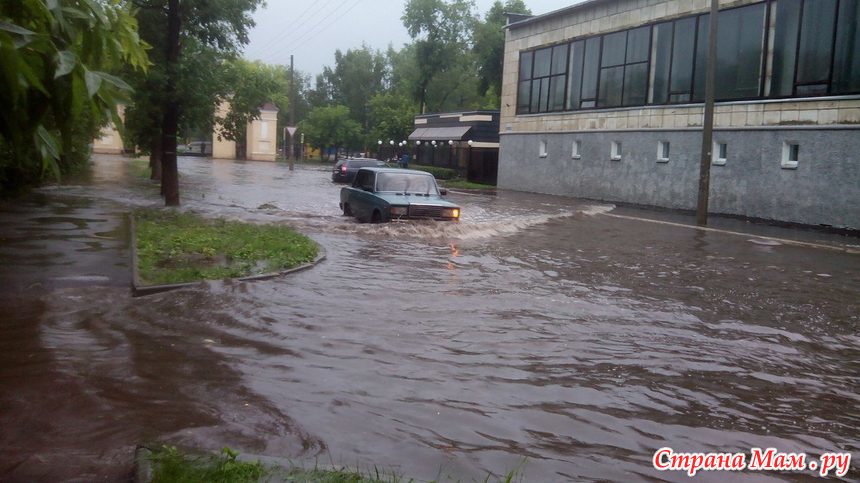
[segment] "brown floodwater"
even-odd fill
[[[324,246],[328,258],[311,270],[272,280],[240,283],[208,282],[186,289],[138,298],[131,298],[127,212],[136,207],[159,206],[158,190],[123,158],[99,157],[90,175],[0,206],[0,481],[113,481],[128,478],[134,445],[162,443],[217,450],[226,445],[246,453],[386,470],[422,480],[441,478],[472,481],[518,469],[526,482],[685,480],[685,474],[651,469],[653,451],[667,445],[678,451],[746,451],[755,446],[817,455],[829,451],[855,452],[852,471],[844,478],[856,480],[860,445],[860,259],[859,239],[716,219],[717,226],[837,247],[828,249],[622,218],[613,215],[687,221],[685,215],[661,214],[560,197],[500,191],[497,196],[452,193],[449,198],[463,206],[462,222],[363,225],[339,215],[337,190],[326,168],[222,161],[181,158],[182,207],[212,216],[294,225]],[[731,475],[737,480],[798,480],[813,473],[751,472]],[[705,472],[704,480],[722,480],[726,475]]]

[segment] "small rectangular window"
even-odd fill
[[[576,159],[580,159],[581,157],[581,140],[574,140],[572,144],[571,158]]]
[[[781,167],[785,169],[796,169],[799,161],[799,143],[792,141],[784,141],[782,151]]]
[[[539,157],[543,158],[547,157],[548,154],[547,149],[547,141],[545,140],[541,140],[539,144]]]
[[[622,143],[619,141],[613,141],[611,144],[610,159],[614,161],[621,160],[621,155]]]
[[[657,162],[669,162],[670,145],[669,141],[659,141],[658,144]]]
[[[260,139],[267,139],[268,133],[268,123],[265,121],[261,121],[260,124]]]
[[[722,166],[726,164],[727,152],[727,143],[714,142],[712,153],[712,164],[715,165]]]

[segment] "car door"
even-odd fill
[[[360,169],[357,174],[353,184],[353,188],[350,192],[350,207],[353,213],[359,220],[366,221],[370,220],[374,209],[376,196],[373,194],[375,183],[375,172],[364,169]]]

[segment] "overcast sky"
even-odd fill
[[[403,13],[405,0],[268,0],[268,6],[253,14],[257,25],[250,34],[250,43],[245,49],[245,57],[275,64],[289,64],[289,56],[293,54],[296,69],[314,75],[321,72],[324,66],[333,66],[335,49],[345,51],[352,48],[358,48],[364,43],[375,49],[386,50],[390,43],[397,49],[411,40],[400,19]],[[542,14],[577,3],[579,0],[524,0],[534,14]],[[494,0],[475,0],[477,12],[483,16],[489,9]]]

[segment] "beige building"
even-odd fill
[[[500,127],[499,187],[679,209],[695,209],[701,151],[705,68],[707,64],[708,0],[591,0],[543,15],[511,17],[506,33]],[[801,223],[860,228],[860,109],[860,2],[849,0],[721,0],[717,34],[715,132],[711,152],[711,212]]]
[[[260,118],[252,121],[248,124],[246,134],[246,158],[250,160],[275,161],[277,154],[277,119],[278,109],[273,103],[266,103],[260,107]],[[218,138],[219,128],[216,124],[213,134],[213,158],[236,159],[236,142]],[[229,111],[229,103],[223,101],[218,109],[218,116],[222,117]]]
[[[122,154],[124,151],[124,144],[120,134],[113,122],[111,122],[101,130],[100,137],[93,140],[93,152],[99,154]],[[124,114],[125,106],[118,104],[117,109],[119,117],[124,120]]]
[[[236,159],[236,143],[227,139],[219,138],[220,125],[216,123],[213,129],[212,150],[212,154],[213,158],[224,159]],[[228,102],[222,101],[217,108],[216,119],[225,117],[229,110],[230,106]]]
[[[251,160],[271,161],[275,161],[277,153],[277,119],[278,109],[273,103],[267,103],[260,107],[260,118],[252,121],[248,126],[246,140],[247,158]]]

